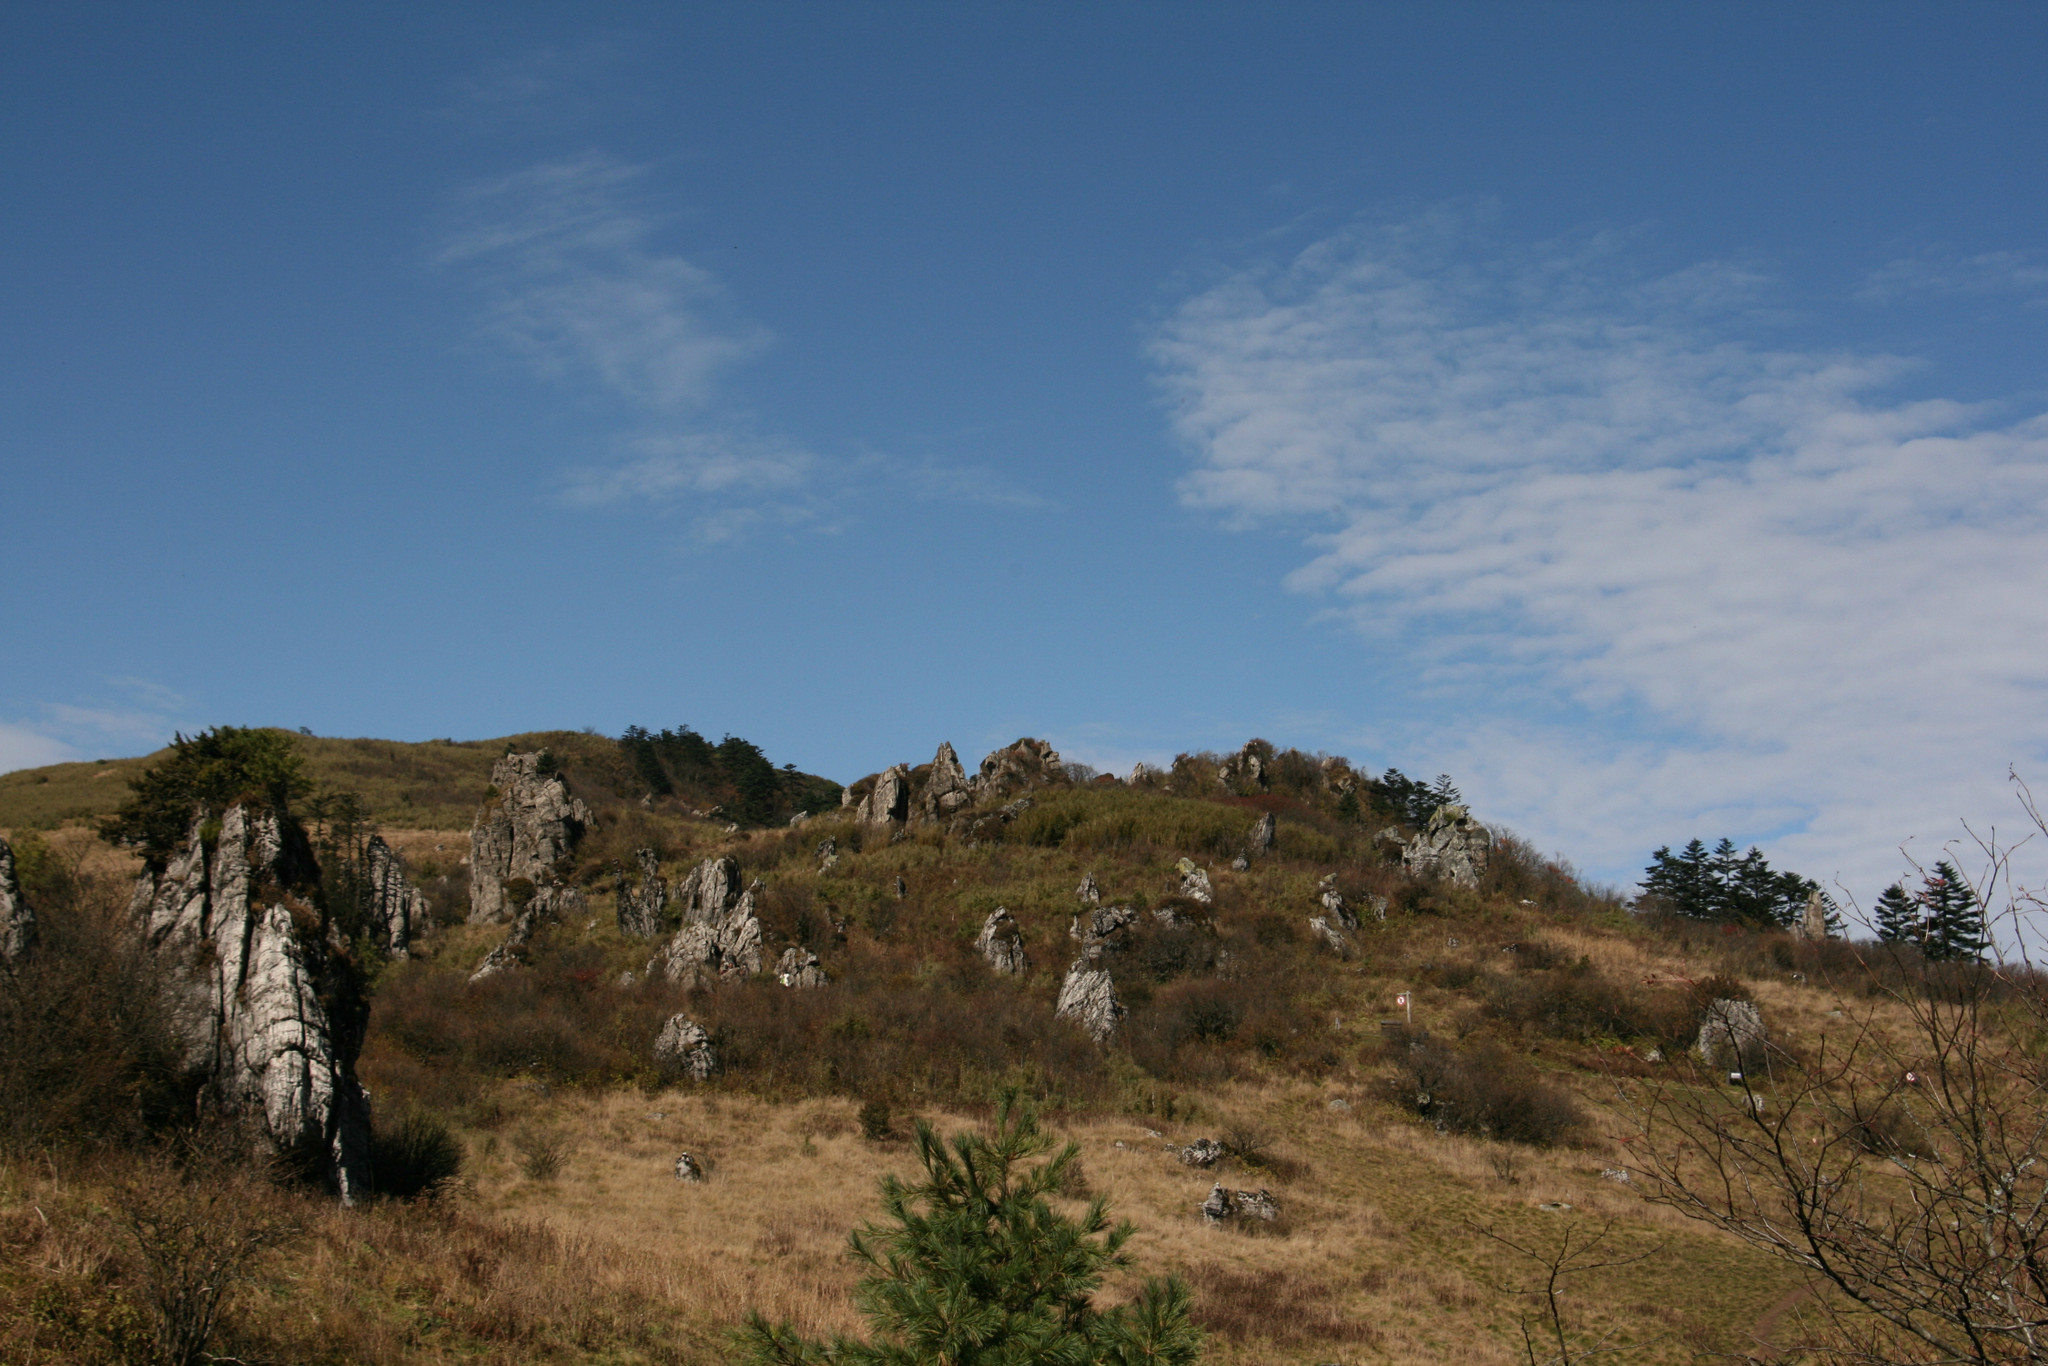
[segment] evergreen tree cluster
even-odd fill
[[[1385,813],[1415,826],[1425,825],[1439,806],[1462,804],[1462,797],[1449,774],[1439,774],[1434,783],[1427,783],[1408,777],[1391,766],[1378,778],[1371,781],[1373,805]]]
[[[1991,945],[1984,913],[1972,889],[1950,862],[1942,860],[1923,878],[1919,892],[1909,892],[1903,883],[1895,882],[1879,896],[1875,909],[1876,928],[1881,942],[1916,946],[1926,960],[1936,962],[1979,962]]]
[[[1786,928],[1799,921],[1812,894],[1820,890],[1817,882],[1793,872],[1773,869],[1755,846],[1739,855],[1733,842],[1724,836],[1711,851],[1696,837],[1675,855],[1667,845],[1656,849],[1640,883],[1645,900],[1685,917],[1712,922],[1743,924],[1763,928]],[[1822,893],[1832,923],[1836,918],[1832,900]]]
[[[715,746],[687,725],[654,733],[641,726],[629,726],[617,741],[621,751],[649,792],[660,797],[687,793],[719,806],[740,825],[773,825],[798,811],[816,811],[838,800],[838,786],[799,773],[792,764],[778,769],[754,743],[728,734]]]
[[[283,730],[222,726],[188,737],[176,734],[170,756],[131,782],[131,796],[99,829],[106,841],[136,849],[151,868],[160,871],[184,844],[195,809],[203,806],[216,817],[238,801],[264,804],[281,815],[289,814],[291,803],[311,790],[295,737]]]

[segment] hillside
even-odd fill
[[[753,1307],[817,1331],[856,1328],[844,1234],[874,1211],[874,1178],[906,1167],[910,1118],[968,1127],[1004,1089],[1022,1090],[1082,1149],[1087,1187],[1137,1223],[1133,1274],[1172,1271],[1190,1281],[1216,1363],[1509,1361],[1532,1265],[1482,1230],[1534,1245],[1611,1219],[1614,1244],[1643,1259],[1573,1285],[1573,1323],[1659,1363],[1746,1350],[1797,1283],[1776,1261],[1651,1202],[1614,1173],[1631,1165],[1615,1085],[1674,1078],[1714,996],[1754,1000],[1781,1047],[1807,1049],[1839,1012],[1883,1011],[1881,984],[1846,945],[1736,928],[1645,920],[1503,831],[1468,847],[1442,814],[1420,829],[1412,796],[1332,760],[1254,744],[1120,781],[1077,775],[1025,741],[954,777],[950,752],[851,785],[859,804],[751,831],[645,788],[628,744],[552,732],[462,745],[300,739],[318,782],[362,792],[380,823],[429,831],[411,870],[429,900],[405,958],[367,967],[368,1026],[357,1065],[383,1129],[412,1116],[447,1128],[467,1155],[459,1189],[431,1205],[295,1206],[308,1232],[264,1266],[224,1349],[268,1361],[723,1361],[725,1332]],[[101,1360],[141,1274],[90,1205],[102,1197],[15,1160],[0,1187],[0,1230],[16,1257],[0,1277],[0,1319],[37,1327],[38,1361]],[[507,747],[549,750],[592,826],[548,873],[586,909],[536,923],[505,972],[473,978],[508,926],[470,923],[466,830]],[[733,859],[759,951],[754,970],[657,972],[707,859]],[[112,810],[142,759],[9,775],[0,818],[19,829]],[[1054,1007],[1091,963],[1111,980],[1118,1013],[1100,1039]],[[1214,1183],[1272,1194],[1281,1217],[1210,1226],[1197,1209]],[[654,1043],[679,1012],[703,1028],[716,1074],[691,1080]],[[655,938],[636,937],[624,922],[652,874],[674,893]],[[979,944],[998,915],[1023,970],[1005,974]],[[1455,846],[1439,865],[1404,859],[1428,834]],[[809,958],[823,984],[785,986],[776,969]],[[1191,1167],[1179,1151],[1199,1139],[1221,1139],[1223,1157]],[[673,1177],[682,1150],[710,1172],[700,1186]],[[27,1350],[26,1329],[0,1330],[6,1360]]]

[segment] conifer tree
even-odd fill
[[[1925,878],[1920,898],[1926,913],[1924,952],[1929,961],[1979,962],[1990,944],[1982,910],[1972,890],[1951,863],[1944,860],[1937,863],[1933,872]]]
[[[1891,944],[1918,944],[1922,937],[1922,918],[1920,905],[1901,883],[1895,882],[1881,893],[1874,908],[1875,927],[1880,942]]]
[[[1055,1211],[1047,1199],[1070,1179],[1079,1151],[1072,1143],[1036,1167],[1019,1165],[1049,1150],[1051,1142],[1013,1094],[1000,1101],[993,1138],[963,1133],[944,1143],[921,1121],[915,1139],[925,1177],[914,1186],[887,1175],[881,1184],[885,1223],[864,1226],[851,1237],[852,1254],[872,1272],[856,1288],[856,1300],[873,1333],[868,1340],[840,1337],[828,1343],[803,1339],[790,1324],[771,1325],[757,1313],[735,1336],[743,1358],[755,1366],[1034,1366],[1190,1366],[1200,1357],[1201,1339],[1189,1318],[1190,1292],[1178,1279],[1148,1281],[1132,1304],[1098,1310],[1091,1301],[1107,1270],[1124,1264],[1131,1224],[1109,1225],[1106,1203],[1097,1197],[1078,1220]]]

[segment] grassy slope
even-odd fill
[[[1195,1283],[1215,1362],[1507,1362],[1515,1356],[1514,1301],[1498,1289],[1527,1277],[1476,1225],[1541,1239],[1567,1219],[1612,1217],[1631,1247],[1666,1246],[1650,1260],[1574,1287],[1573,1315],[1645,1342],[1634,1360],[1673,1361],[1745,1347],[1745,1333],[1792,1284],[1773,1262],[1676,1219],[1600,1173],[1623,1159],[1602,1066],[1639,1067],[1617,1038],[1566,1038],[1485,1018],[1487,982],[1522,980],[1501,947],[1542,939],[1558,959],[1623,983],[1740,967],[1780,1039],[1809,1041],[1840,1002],[1757,953],[1735,964],[1727,940],[1659,940],[1528,859],[1506,859],[1482,895],[1409,885],[1365,830],[1288,803],[1199,800],[1113,788],[1047,793],[1002,842],[970,847],[931,833],[865,848],[837,815],[792,831],[727,835],[718,824],[620,800],[589,737],[548,735],[601,819],[586,855],[593,920],[548,931],[531,968],[477,990],[464,979],[499,931],[450,924],[381,981],[361,1070],[384,1114],[418,1106],[452,1122],[471,1155],[464,1195],[440,1209],[308,1210],[309,1236],[268,1265],[229,1345],[254,1360],[718,1362],[724,1329],[750,1306],[823,1330],[852,1327],[844,1232],[874,1212],[873,1179],[911,1162],[905,1145],[861,1140],[852,1114],[865,1094],[957,1127],[1006,1079],[1026,1081],[1053,1103],[1055,1127],[1082,1144],[1089,1182],[1139,1225],[1134,1275],[1176,1269]],[[1170,1043],[1179,978],[1154,987],[1120,968],[1133,1009],[1125,1044],[1098,1052],[1049,1015],[1067,959],[1074,884],[1092,871],[1109,899],[1159,905],[1183,852],[1210,866],[1243,1014],[1226,1044]],[[807,935],[836,982],[802,995],[756,981],[697,992],[612,984],[650,951],[618,935],[603,866],[642,842],[657,845],[672,880],[709,852],[730,852],[763,881],[769,955]],[[1435,1133],[1391,1104],[1378,1024],[1401,989],[1415,994],[1415,1020],[1443,1037],[1490,1036],[1594,1108],[1572,1144],[1539,1150]],[[1,1315],[23,1326],[0,1336],[0,1359],[23,1350],[35,1303],[111,1315],[135,1285],[89,1183],[68,1185],[28,1163],[0,1166]],[[320,779],[365,792],[388,824],[465,826],[502,740],[450,746],[312,740],[307,755]],[[671,1089],[647,1065],[653,1026],[678,1008],[717,1026],[735,1066],[713,1084]],[[1386,894],[1395,908],[1341,961],[1308,939],[1304,925],[1326,870],[1355,898]],[[1252,1236],[1203,1226],[1193,1209],[1212,1181],[1271,1188],[1288,1211],[1284,1228]],[[1260,1169],[1188,1170],[1162,1148],[1235,1125],[1266,1129],[1274,1157]],[[967,945],[982,917],[1000,903],[1017,915],[1035,967],[1023,982],[992,982]],[[1281,807],[1280,846],[1241,875],[1224,867],[1260,805]],[[38,1361],[88,1361],[95,1331],[48,1331]],[[568,1154],[559,1177],[532,1179],[520,1156],[546,1137]],[[668,1169],[683,1148],[712,1164],[710,1184],[679,1186]],[[827,833],[840,841],[840,865],[822,873],[813,850]],[[65,765],[62,783],[94,792],[93,765]],[[42,820],[47,807],[0,806],[0,822]]]

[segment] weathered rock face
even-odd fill
[[[757,883],[740,892],[740,867],[730,856],[709,857],[695,869],[685,883],[680,896],[683,924],[671,941],[647,966],[648,976],[659,972],[670,981],[680,983],[706,979],[758,974],[762,967],[762,928],[755,910]]]
[[[1276,842],[1277,827],[1275,817],[1270,811],[1262,815],[1254,827],[1249,840],[1248,848],[1253,855],[1271,850]]]
[[[1116,996],[1110,974],[1102,968],[1093,966],[1084,958],[1075,962],[1064,980],[1056,1007],[1057,1016],[1076,1020],[1098,1044],[1106,1042],[1114,1035],[1126,1011]]]
[[[1440,878],[1462,888],[1476,889],[1487,865],[1491,843],[1490,831],[1471,818],[1466,808],[1458,805],[1444,805],[1433,813],[1425,829],[1403,849],[1403,863],[1410,871],[1420,876]]]
[[[1342,930],[1355,931],[1359,926],[1358,917],[1349,907],[1331,879],[1326,879],[1319,889],[1319,901],[1329,922]]]
[[[863,825],[871,828],[884,829],[904,823],[908,819],[910,794],[909,771],[905,765],[895,765],[878,775],[873,787],[858,807],[857,816]]]
[[[1020,926],[1005,907],[997,907],[987,918],[974,943],[975,948],[996,972],[1007,975],[1018,975],[1028,970],[1028,959],[1022,943]]]
[[[1025,738],[985,756],[971,785],[974,801],[983,805],[1012,799],[1023,793],[1047,786],[1062,785],[1068,781],[1060,755],[1046,741]]]
[[[37,938],[37,925],[34,912],[23,897],[17,878],[14,854],[9,843],[0,839],[0,963],[17,961],[33,951]]]
[[[1213,904],[1214,892],[1207,871],[1194,864],[1191,859],[1183,857],[1176,863],[1176,869],[1181,878],[1179,893],[1182,897],[1208,905]]]
[[[1268,763],[1273,755],[1271,744],[1260,740],[1251,740],[1239,751],[1225,759],[1217,773],[1219,785],[1240,793],[1264,791],[1269,786]]]
[[[1091,871],[1086,875],[1075,891],[1079,900],[1090,906],[1099,905],[1101,901],[1101,892]]]
[[[942,742],[937,751],[919,800],[923,820],[933,823],[941,822],[973,804],[974,798],[965,772],[950,742]]]
[[[1129,948],[1138,913],[1129,906],[1097,906],[1074,915],[1068,935],[1081,944],[1082,960],[1088,963],[1098,962],[1106,955],[1120,954]]]
[[[1823,941],[1830,937],[1827,908],[1826,903],[1820,890],[1816,888],[1810,894],[1800,920],[1790,928],[1794,938],[1814,942]]]
[[[541,927],[549,922],[582,916],[587,910],[587,901],[579,888],[550,885],[535,890],[530,900],[515,909],[513,921],[505,939],[489,953],[469,979],[473,982],[482,981],[499,973],[524,965],[530,942]]]
[[[676,1014],[667,1021],[657,1037],[653,1049],[653,1056],[658,1065],[699,1080],[711,1078],[718,1070],[717,1058],[707,1031],[683,1014]]]
[[[408,957],[410,940],[415,926],[425,924],[429,907],[425,894],[408,880],[403,860],[379,835],[372,835],[366,845],[367,874],[370,885],[370,918],[373,931],[391,958]]]
[[[1254,1218],[1269,1222],[1278,1218],[1279,1212],[1278,1202],[1264,1187],[1257,1191],[1231,1190],[1218,1183],[1212,1189],[1207,1199],[1198,1208],[1208,1223],[1222,1223],[1233,1219]]]
[[[368,1190],[368,1105],[352,1070],[366,1016],[345,1004],[358,999],[358,982],[308,924],[318,872],[303,833],[272,814],[236,805],[224,812],[211,841],[209,812],[195,813],[185,848],[159,872],[146,871],[138,881],[130,907],[145,941],[170,972],[179,998],[178,1022],[185,1067],[203,1079],[221,1112],[240,1117],[263,1146],[316,1160],[345,1202]],[[345,1003],[338,1018],[326,1002]]]
[[[1758,1007],[1752,1002],[1718,998],[1709,1005],[1696,1042],[1696,1049],[1705,1061],[1712,1066],[1742,1069],[1755,1057],[1768,1038]]]
[[[780,985],[787,988],[809,989],[825,986],[828,979],[822,968],[817,954],[797,946],[791,946],[784,951],[776,966],[775,976]]]
[[[821,872],[828,871],[837,865],[839,859],[835,837],[827,836],[817,847],[816,853],[818,858]]]
[[[539,773],[540,753],[506,755],[494,764],[491,783],[497,792],[480,807],[471,834],[470,923],[496,923],[512,918],[502,890],[506,882],[522,877],[538,886],[554,880],[556,867],[595,822],[582,800],[570,796],[561,777]]]
[[[1330,948],[1339,954],[1348,956],[1350,948],[1350,939],[1342,929],[1331,923],[1324,915],[1308,919],[1308,925],[1312,932]]]
[[[1226,1150],[1220,1142],[1213,1139],[1201,1138],[1179,1150],[1179,1160],[1185,1165],[1201,1168],[1211,1167],[1226,1155]]]
[[[665,928],[668,887],[666,880],[659,875],[659,857],[653,848],[640,848],[634,854],[640,877],[637,887],[631,886],[621,876],[617,894],[617,917],[620,930],[630,937],[648,939],[658,937]]]

